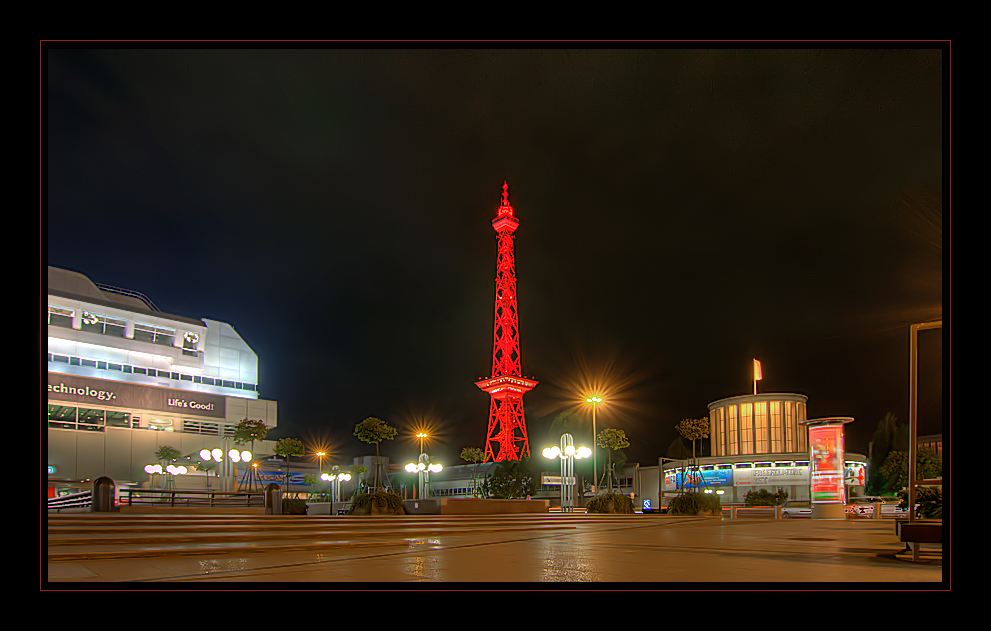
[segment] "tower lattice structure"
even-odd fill
[[[521,376],[520,341],[514,249],[514,233],[519,224],[508,201],[508,183],[504,181],[502,201],[492,225],[497,235],[497,257],[495,287],[495,310],[492,371],[491,376],[475,383],[479,388],[490,394],[491,399],[484,461],[514,461],[530,456],[523,405],[523,395],[535,387],[539,382]]]

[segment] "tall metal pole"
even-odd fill
[[[593,487],[596,494],[598,494],[597,461],[597,452],[596,429],[596,401],[592,400],[593,410],[593,483]]]
[[[910,406],[909,429],[909,466],[908,497],[909,519],[910,523],[915,521],[916,474],[917,443],[918,373],[918,334],[919,330],[942,328],[942,320],[934,322],[915,324],[910,326]]]

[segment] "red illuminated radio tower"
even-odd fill
[[[521,376],[521,366],[513,235],[519,224],[508,201],[508,185],[504,180],[502,201],[492,225],[497,234],[498,247],[495,286],[495,316],[492,372],[490,377],[475,383],[479,388],[490,394],[491,400],[485,452],[485,462],[516,461],[530,456],[523,406],[523,395],[535,387],[538,382]]]

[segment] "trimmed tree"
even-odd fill
[[[254,441],[263,441],[271,428],[260,420],[250,420],[246,418],[238,422],[234,430],[233,440],[235,444],[243,445],[250,442],[251,447],[250,451],[254,455],[254,449],[253,445]]]
[[[162,446],[155,453],[156,458],[163,464],[163,468],[174,462],[178,458],[181,456],[181,452],[178,450],[170,446]],[[167,472],[163,474],[170,477],[162,478],[170,483],[171,478],[171,474]]]
[[[284,456],[286,461],[286,472],[284,482],[286,488],[284,493],[288,493],[291,484],[290,469],[290,456],[303,456],[305,452],[302,442],[294,438],[282,438],[277,441],[274,451],[275,454]]]
[[[709,419],[705,418],[698,418],[694,419],[686,418],[676,425],[676,428],[683,438],[692,442],[692,459],[693,467],[697,473],[698,468],[696,461],[695,441],[709,436]],[[698,474],[692,478],[696,489],[698,489]]]
[[[485,461],[485,453],[483,449],[479,448],[464,447],[460,455],[462,460],[473,463],[473,474],[472,478],[473,484],[473,497],[477,495],[479,490],[477,480],[477,464]]]
[[[367,473],[367,468],[359,464],[353,464],[348,467],[348,470],[355,485],[352,495],[352,501],[360,489],[360,475],[363,473]]]
[[[369,417],[356,425],[354,435],[360,440],[367,443],[375,444],[376,454],[375,491],[379,490],[379,472],[380,468],[379,457],[379,443],[385,440],[392,440],[397,436],[398,430],[380,419],[373,417]]]
[[[608,489],[611,494],[613,490],[612,451],[621,449],[629,446],[630,444],[625,434],[625,431],[620,429],[607,428],[600,431],[596,439],[597,445],[608,450],[609,462],[609,474]]]
[[[162,446],[155,453],[156,458],[161,462],[165,464],[170,464],[175,462],[175,460],[181,456],[181,452],[178,450],[170,446]]]

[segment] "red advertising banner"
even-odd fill
[[[841,503],[845,502],[844,485],[844,466],[843,425],[824,425],[809,427],[809,437],[811,456],[811,498],[813,502],[828,503]]]

